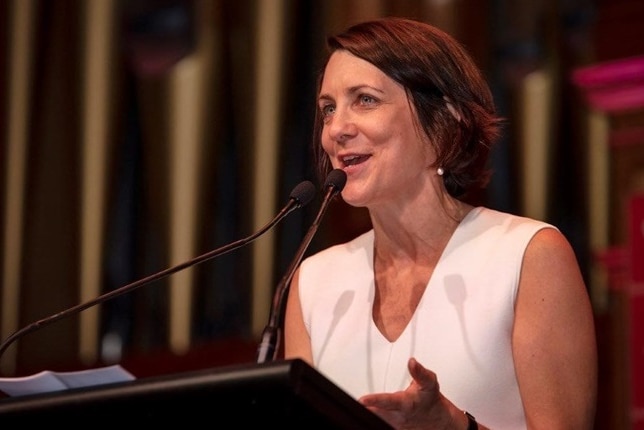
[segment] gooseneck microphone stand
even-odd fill
[[[275,360],[278,352],[281,339],[281,327],[283,323],[285,307],[291,280],[295,272],[302,260],[303,256],[316,232],[325,213],[332,199],[344,188],[347,179],[346,174],[342,169],[335,169],[330,172],[325,181],[326,194],[315,219],[306,234],[287,270],[276,288],[272,304],[269,320],[263,331],[261,341],[258,348],[257,363],[262,363]]]

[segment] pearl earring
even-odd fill
[[[444,169],[442,167],[438,167],[440,168],[437,168],[437,173],[440,177],[441,176],[444,174]]]

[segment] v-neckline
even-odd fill
[[[372,244],[371,253],[371,267],[373,276],[372,285],[373,290],[371,308],[371,323],[378,334],[384,341],[392,345],[402,338],[409,329],[416,317],[419,309],[425,298],[433,280],[440,269],[442,262],[451,249],[457,238],[465,222],[472,216],[480,211],[480,207],[473,207],[462,219],[458,224],[450,236],[437,261],[429,277],[426,282],[423,290],[413,311],[400,332],[395,338],[389,339],[380,329],[374,318],[374,310],[376,294],[375,259],[375,237]]]

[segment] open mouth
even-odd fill
[[[367,155],[350,155],[352,156],[343,157],[342,160],[345,166],[352,166],[360,164],[367,160],[370,157]]]

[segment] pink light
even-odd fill
[[[644,56],[597,64],[574,70],[571,78],[575,84],[584,90],[588,103],[594,108],[611,113],[622,111],[633,110],[644,107]]]

